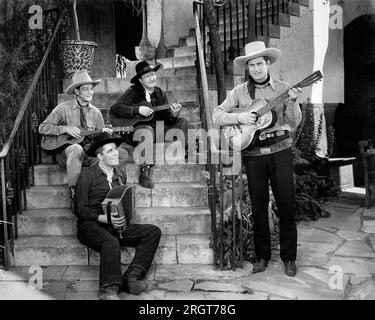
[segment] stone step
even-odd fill
[[[158,76],[187,76],[194,75],[196,76],[197,74],[195,64],[194,66],[190,66],[177,68],[171,69],[162,69],[162,68],[158,70]]]
[[[188,46],[176,47],[172,47],[168,48],[166,53],[167,55],[167,57],[176,57],[191,56],[196,55],[196,47],[195,45],[193,46]],[[189,32],[189,36],[193,36],[196,34],[194,33],[192,34],[190,33]]]
[[[136,193],[136,203],[137,207],[158,207],[191,206],[199,207],[200,206],[207,206],[207,187],[203,183],[193,182],[187,183],[155,183],[155,189],[146,189],[137,184]],[[30,188],[26,192],[27,209],[67,208],[69,205],[68,189],[66,185],[55,185],[53,186],[35,186]]]
[[[303,6],[309,7],[310,0],[297,0],[298,4],[299,4]]]
[[[154,166],[152,178],[156,182],[188,182],[201,181],[200,173],[204,170],[204,165],[196,164],[190,164],[160,165],[158,164]],[[47,165],[38,165],[34,167],[35,186],[58,185],[65,184],[67,180],[66,177],[66,173],[65,169],[55,164],[51,164]],[[139,166],[133,163],[126,163],[127,183],[138,184]]]
[[[299,17],[300,15],[300,5],[299,3],[289,2],[288,4],[287,13],[289,13],[291,15]]]
[[[157,79],[157,84],[161,89],[165,91],[184,90],[197,90],[197,75],[173,76],[159,76],[159,73]],[[131,77],[124,78],[108,78],[102,79],[102,81],[99,85],[95,87],[95,94],[102,93],[124,93],[132,84],[130,83]]]
[[[162,234],[196,234],[207,235],[210,231],[210,212],[208,208],[200,207],[176,207],[172,208],[158,207],[153,208],[137,208],[132,223],[151,224],[157,225],[162,230]],[[18,218],[18,227],[19,236],[53,236],[61,235],[65,236],[70,235],[74,236],[77,232],[76,223],[76,218],[68,208],[62,209],[40,209],[24,211]]]
[[[23,236],[14,241],[14,266],[26,266],[37,265],[41,266],[58,265],[87,265],[89,256],[90,256],[90,264],[95,265],[99,264],[99,254],[81,244],[75,236]],[[190,264],[194,263],[209,264],[213,264],[213,251],[209,248],[210,242],[208,236],[196,235],[162,235],[159,245],[154,258],[154,263],[159,264]],[[134,256],[135,248],[123,248],[120,261],[124,264],[129,264]]]
[[[172,57],[166,58],[162,58],[158,59],[158,63],[162,64],[164,70],[168,69],[179,68],[184,67],[195,66],[195,62],[196,56],[194,52],[193,54],[185,56]],[[195,46],[195,41],[194,44],[188,44],[185,46]]]

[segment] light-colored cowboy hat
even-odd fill
[[[92,79],[86,70],[79,70],[73,75],[72,80],[72,84],[66,89],[66,93],[69,94],[73,94],[75,89],[80,86],[83,85],[88,84],[92,84],[94,87],[101,82],[101,79],[93,80]]]
[[[277,61],[280,57],[281,55],[281,51],[275,48],[266,48],[265,43],[262,41],[255,41],[247,44],[246,43],[245,50],[245,54],[244,56],[240,56],[234,59],[234,63],[237,67],[242,69],[246,67],[247,62],[251,59],[252,59],[260,57],[267,57],[270,59],[270,63],[272,64]]]

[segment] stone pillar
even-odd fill
[[[313,31],[314,53],[314,58],[313,71],[320,70],[323,72],[324,63],[329,41],[329,26],[330,0],[320,0],[318,1],[312,1],[313,5]],[[326,126],[325,116],[324,115],[323,92],[324,79],[312,85],[311,102],[314,109],[315,130],[315,134],[318,135],[318,125],[321,118],[323,119],[321,136],[318,145],[319,150],[317,152],[318,157],[326,157],[328,149]]]

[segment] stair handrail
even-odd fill
[[[54,49],[58,51],[57,46],[57,42],[60,38],[61,28],[67,10],[60,6],[57,7],[59,15],[57,22],[54,26],[54,30],[44,51],[43,57],[29,86],[15,120],[14,125],[10,134],[0,153],[1,203],[2,218],[0,216],[0,222],[3,226],[3,233],[4,245],[2,246],[5,269],[9,269],[10,263],[10,245],[8,241],[18,237],[18,231],[17,214],[22,212],[23,208],[27,209],[26,196],[26,188],[30,186],[30,168],[33,176],[36,154],[33,138],[27,135],[27,128],[29,135],[34,121],[31,114],[32,107],[28,110],[35,93],[39,93],[39,89],[48,95],[53,91],[57,91],[61,90],[61,84],[56,86],[54,83],[45,83],[45,87],[39,86],[39,81],[44,79],[46,81],[45,74],[42,74],[45,67],[50,67],[48,58]],[[23,153],[15,156],[14,145],[21,144],[18,134],[22,138],[26,138],[26,142],[22,147],[26,147]],[[6,182],[7,175],[15,181],[16,187],[13,187]],[[15,161],[20,161],[20,163],[10,163],[10,157],[13,157]],[[10,176],[11,165],[13,170],[12,174],[17,178]],[[24,120],[26,129],[21,126]],[[9,213],[8,212],[8,203],[11,203]],[[9,234],[8,229],[8,225],[12,226]],[[14,205],[12,198],[16,200]]]
[[[61,14],[57,23],[53,34],[46,49],[42,59],[30,85],[23,100],[19,111],[15,120],[13,128],[9,137],[7,141],[2,148],[2,150],[0,153],[0,160],[8,155],[9,150],[11,145],[18,130],[23,117],[26,111],[31,98],[32,94],[35,89],[43,68],[46,62],[48,56],[50,52],[54,41],[56,37],[60,27],[63,21],[64,11]]]
[[[203,102],[205,111],[206,121],[206,127],[207,131],[213,128],[212,113],[209,107],[208,108],[209,102],[209,93],[207,75],[204,56],[204,51],[202,43],[203,43],[202,34],[200,28],[198,11],[197,10],[197,4],[204,4],[200,1],[193,1],[193,7],[195,26],[195,32],[197,47],[200,71],[200,78],[202,86],[203,96]]]

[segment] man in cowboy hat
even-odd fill
[[[67,134],[75,138],[81,138],[81,129],[88,130],[101,130],[110,132],[111,130],[104,127],[104,120],[100,110],[91,104],[94,93],[93,88],[100,83],[100,79],[96,80],[92,80],[86,70],[79,70],[74,75],[71,83],[66,90],[66,94],[74,94],[75,98],[69,101],[63,102],[56,106],[39,127],[39,133],[45,135],[55,135]],[[56,154],[56,160],[59,165],[66,168],[71,202],[71,208],[74,195],[75,185],[82,166],[89,166],[97,162],[96,158],[91,158],[86,155],[84,151],[85,146],[84,143],[80,144],[72,144]]]
[[[135,115],[141,114],[141,116],[148,117],[152,115],[154,111],[152,107],[168,104],[169,104],[166,94],[160,87],[156,86],[156,73],[160,67],[160,64],[153,67],[146,61],[141,61],[135,66],[136,74],[131,80],[132,86],[110,107],[110,117],[122,118],[131,118]],[[170,109],[157,112],[152,120],[135,125],[135,129],[140,128],[147,128],[151,130],[155,142],[155,135],[156,121],[163,121],[165,131],[173,128],[180,129],[185,134],[185,146],[187,143],[187,133],[190,125],[187,119],[179,117],[181,109],[181,104],[177,103],[171,103]],[[154,185],[151,179],[151,172],[152,164],[142,163],[140,169],[139,183],[144,187],[153,189]],[[133,134],[125,136],[128,143],[134,146],[136,144],[133,140]],[[139,104],[145,101],[151,103],[151,107]]]
[[[301,121],[302,116],[300,108],[296,101],[301,92],[300,88],[291,89],[289,84],[273,78],[269,72],[269,67],[280,58],[281,52],[275,48],[266,48],[263,41],[255,41],[245,45],[245,55],[238,57],[234,60],[235,66],[242,70],[249,69],[249,80],[237,86],[229,93],[224,102],[215,108],[213,115],[213,121],[219,125],[245,124],[254,125],[257,120],[257,115],[249,112],[237,113],[230,112],[236,108],[245,108],[256,98],[262,97],[267,100],[277,97],[289,89],[289,99],[285,102],[276,107],[274,116],[275,120],[274,124],[270,127],[263,129],[255,142],[255,146],[242,151],[243,158],[245,163],[254,221],[254,237],[255,251],[257,260],[253,269],[254,273],[264,271],[271,257],[270,234],[268,219],[269,183],[270,182],[278,210],[280,222],[280,256],[284,263],[285,273],[290,276],[294,276],[297,271],[295,263],[296,258],[297,238],[294,203],[295,199],[293,168],[292,140],[289,136],[291,131],[295,130]]]
[[[117,232],[109,227],[107,217],[104,213],[101,204],[112,187],[116,185],[122,185],[126,183],[126,176],[116,168],[119,163],[119,153],[118,146],[123,142],[123,138],[112,138],[109,133],[105,132],[93,138],[93,142],[86,153],[92,157],[96,156],[99,162],[95,165],[82,170],[78,178],[76,187],[75,208],[74,212],[77,217],[77,236],[80,242],[100,253],[99,299],[104,300],[119,299],[118,294],[121,289],[132,294],[138,294],[147,289],[147,282],[143,280],[151,264],[160,240],[161,232],[157,226],[146,224],[129,224],[120,239]],[[121,246],[136,247],[135,255],[126,272],[122,275],[121,268]],[[112,225],[116,228],[123,228],[125,217],[111,217]]]

